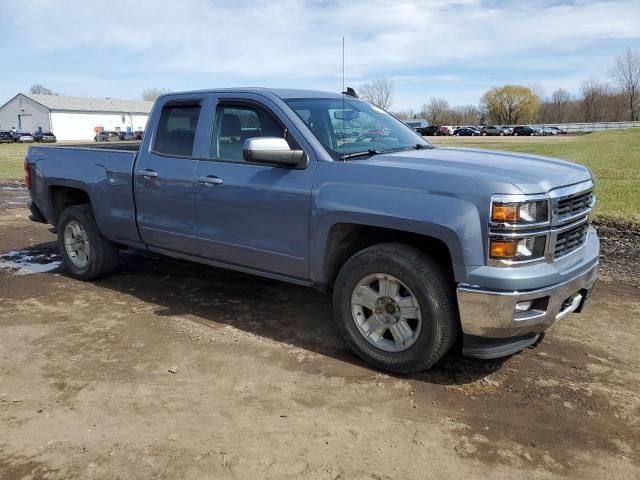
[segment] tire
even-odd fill
[[[500,132],[499,135],[499,136],[503,136],[506,134],[504,132]]]
[[[518,136],[519,134],[516,132],[511,135],[515,136]]]
[[[395,373],[406,374],[425,370],[438,361],[452,346],[457,336],[458,326],[454,289],[447,273],[434,259],[415,248],[401,244],[388,243],[373,246],[358,252],[345,263],[338,274],[333,291],[333,303],[337,326],[346,342],[359,357],[376,368]],[[389,323],[371,319],[381,317],[357,304],[366,297],[368,303],[372,297],[360,294],[362,287],[380,295],[384,287],[378,282],[378,293],[371,286],[363,287],[371,278],[380,278],[384,283],[398,281],[400,288],[391,294],[407,310],[406,300],[410,298],[416,317],[404,324],[411,322],[409,342],[399,341],[392,332],[393,320]],[[380,297],[372,305],[385,317],[388,310],[377,305],[391,297]],[[401,316],[397,326],[402,322],[402,315],[397,308],[395,314]],[[370,333],[368,339],[363,330],[368,328]],[[363,319],[358,323],[356,316]],[[375,344],[372,336],[378,338]],[[397,329],[405,333],[407,329]],[[380,327],[371,327],[377,323]]]
[[[118,265],[118,249],[116,245],[103,237],[97,227],[90,205],[84,204],[69,207],[64,210],[59,219],[57,226],[58,243],[63,261],[64,268],[69,275],[80,280],[87,281],[106,276],[112,273]],[[64,240],[67,234],[67,239],[86,238],[86,240],[67,247]],[[75,251],[74,256],[73,247],[81,249]],[[86,256],[86,264],[82,263]],[[81,232],[78,236],[77,228]],[[82,243],[82,247],[77,246]]]
[[[487,136],[487,133],[486,132],[482,132],[481,135],[483,136]]]

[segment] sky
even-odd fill
[[[547,94],[560,87],[577,94],[582,81],[592,77],[607,80],[615,57],[628,48],[640,48],[640,0],[587,1],[517,0],[348,1],[292,1],[134,0],[105,2],[34,0],[19,3],[0,0],[0,44],[3,52],[0,64],[0,105],[37,82],[63,95],[139,99],[144,88],[157,87],[177,91],[222,87],[255,86],[305,88],[339,92],[342,88],[342,37],[345,41],[345,83],[355,88],[376,77],[390,78],[394,86],[393,111],[416,109],[433,97],[445,98],[453,105],[477,104],[483,93],[493,86],[513,83],[534,86]]]

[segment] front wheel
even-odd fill
[[[358,356],[375,367],[395,373],[413,373],[429,368],[443,356],[454,343],[458,329],[452,285],[446,271],[429,256],[412,247],[393,243],[373,246],[361,251],[348,260],[339,272],[333,291],[333,303],[338,327],[345,340]]]
[[[65,270],[73,277],[82,280],[91,280],[108,275],[114,271],[117,266],[118,258],[118,250],[117,246],[103,237],[98,229],[90,205],[75,205],[65,209],[59,219],[57,227],[58,241]]]

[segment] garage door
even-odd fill
[[[20,115],[19,116],[19,125],[18,130],[21,132],[32,132],[33,130],[33,119],[31,114],[22,114]]]

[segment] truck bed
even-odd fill
[[[140,146],[140,142],[114,142],[105,143],[46,146],[31,146],[26,154],[29,161],[32,183],[32,201],[49,223],[56,224],[57,216],[55,193],[59,188],[78,189],[87,193],[91,202],[95,218],[101,231],[112,241],[125,243],[140,242],[135,220],[135,205],[133,193],[133,169],[137,153]]]

